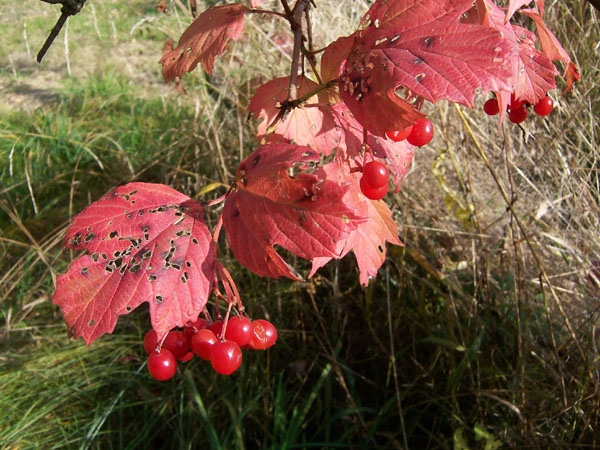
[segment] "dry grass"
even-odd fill
[[[54,275],[63,271],[71,258],[58,247],[70,217],[111,187],[133,179],[166,183],[192,195],[213,186],[202,198],[218,195],[239,162],[255,145],[245,108],[259,81],[286,74],[289,58],[284,45],[289,36],[279,22],[252,16],[246,22],[247,37],[231,45],[211,77],[197,71],[183,81],[189,95],[183,97],[160,81],[157,61],[164,39],[177,37],[189,19],[172,1],[170,15],[158,15],[144,2],[105,2],[85,9],[69,29],[70,82],[62,35],[39,68],[30,59],[56,15],[32,0],[0,17],[0,31],[10,42],[0,52],[0,85],[4,116],[31,121],[26,127],[15,120],[1,119],[0,153],[3,163],[14,153],[10,177],[4,171],[0,191],[0,303],[4,322],[1,397],[29,412],[21,416],[0,413],[0,444],[35,449],[45,439],[57,446],[124,447],[142,444],[118,424],[125,418],[152,444],[174,449],[184,446],[240,447],[329,446],[400,448],[405,442],[412,448],[496,448],[597,446],[599,387],[597,336],[600,290],[590,270],[600,258],[600,153],[597,146],[600,114],[598,13],[583,2],[547,2],[547,21],[582,69],[583,79],[566,95],[553,94],[559,106],[548,119],[529,118],[521,128],[484,117],[480,104],[473,112],[444,103],[428,106],[436,128],[436,139],[418,152],[400,193],[391,199],[406,247],[390,249],[388,262],[369,289],[359,289],[353,260],[331,263],[308,284],[262,280],[238,269],[222,249],[252,312],[272,317],[283,333],[279,349],[247,360],[239,377],[223,381],[193,362],[173,385],[158,385],[137,373],[140,363],[130,346],[142,336],[148,321],[141,313],[120,321],[120,335],[103,338],[103,344],[88,354],[79,343],[64,344],[64,335],[55,331],[60,315],[49,303]],[[317,47],[353,30],[369,1],[319,2],[315,15]],[[75,357],[80,366],[70,366],[63,383],[52,383],[57,371]],[[42,411],[35,390],[43,378],[47,390]],[[51,402],[56,390],[56,398],[73,406],[65,409]],[[39,105],[48,105],[39,116],[26,112]],[[46,418],[66,428],[39,425]],[[63,386],[77,379],[72,392]],[[112,349],[119,358],[102,357]],[[28,20],[26,28],[10,26]],[[264,8],[278,1],[263,1]]]

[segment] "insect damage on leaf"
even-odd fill
[[[146,183],[133,183],[118,188],[76,216],[65,237],[65,246],[90,252],[75,260],[67,272],[59,276],[53,302],[62,308],[65,320],[75,337],[82,336],[88,345],[103,333],[112,333],[119,315],[128,313],[144,302],[149,302],[152,325],[158,336],[162,336],[175,326],[183,326],[189,320],[195,320],[207,301],[213,278],[213,255],[210,232],[204,223],[202,207],[188,197],[166,186]]]

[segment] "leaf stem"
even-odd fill
[[[247,14],[261,14],[274,15],[285,19],[289,18],[284,14],[276,11],[259,9],[250,9]]]

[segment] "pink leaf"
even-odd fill
[[[278,106],[288,98],[289,77],[274,79],[260,87],[251,99],[248,110],[258,118],[262,120],[258,127],[257,139],[262,140],[268,131],[272,131],[274,135],[268,137],[270,143],[283,139],[299,145],[305,145],[310,147],[314,150],[327,156],[337,147],[340,133],[336,130],[329,104],[326,98],[319,99],[316,95],[310,99],[304,104],[291,110],[284,119],[278,123],[274,130],[268,129],[281,110]],[[316,89],[320,86],[304,76],[298,76],[297,95],[300,97]]]
[[[404,128],[418,119],[407,102],[395,100],[397,90],[403,86],[411,93],[433,102],[443,99],[460,103],[472,107],[476,89],[497,90],[507,87],[506,80],[516,67],[516,51],[502,36],[500,32],[477,24],[461,23],[461,15],[471,8],[472,0],[400,0],[393,2],[376,1],[363,21],[364,29],[344,65],[339,78],[340,90],[342,97],[356,117],[369,131],[381,136],[385,131]],[[384,106],[377,107],[378,102]]]
[[[177,77],[181,78],[184,74],[193,71],[198,63],[202,63],[206,72],[212,73],[215,57],[223,53],[227,44],[230,39],[237,39],[243,30],[244,14],[250,10],[241,4],[227,4],[227,5],[211,7],[198,16],[183,33],[176,48],[164,54],[160,62],[163,66],[163,75],[165,80],[169,81]]]
[[[509,4],[508,9],[505,16],[504,23],[508,23],[509,21],[517,10],[526,5],[530,4],[532,0],[509,0]]]
[[[210,233],[202,218],[202,207],[188,197],[164,185],[144,183],[130,183],[117,189],[91,205],[75,217],[65,239],[67,248],[86,249],[89,253],[75,260],[66,273],[58,277],[53,303],[61,306],[66,323],[72,335],[76,337],[82,336],[88,345],[101,335],[113,331],[119,315],[127,314],[144,302],[149,302],[152,326],[160,338],[175,326],[183,326],[190,320],[195,320],[207,301],[213,278],[213,256]]]
[[[336,257],[339,251],[339,242],[347,237],[364,219],[356,213],[354,208],[342,200],[349,186],[318,177],[305,171],[318,163],[319,155],[307,147],[284,144],[266,144],[258,148],[242,162],[237,172],[236,189],[228,196],[223,213],[223,221],[229,244],[237,260],[243,265],[260,276],[300,278],[272,247],[278,245],[296,255],[309,260],[319,257]]]

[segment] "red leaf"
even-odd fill
[[[284,139],[299,145],[306,145],[327,156],[337,147],[339,133],[335,128],[335,124],[333,120],[328,102],[324,98],[320,104],[318,96],[314,96],[303,105],[295,108],[288,113],[284,120],[280,121],[273,131],[273,136],[268,137],[270,142]],[[266,134],[270,125],[280,112],[279,105],[288,98],[289,77],[275,79],[261,86],[253,96],[248,107],[249,111],[262,121],[258,127],[257,139],[261,140]],[[297,95],[300,97],[314,90],[320,86],[304,76],[298,76]]]
[[[348,56],[354,44],[358,31],[349,36],[341,37],[326,47],[326,48],[321,59],[321,79],[325,82],[338,78],[340,69],[342,63]]]
[[[535,22],[543,53],[544,52],[552,61],[561,60],[565,65],[565,70],[562,77],[567,79],[567,85],[565,92],[570,90],[574,81],[576,81],[580,79],[579,69],[572,62],[570,57],[566,51],[562,46],[554,34],[549,30],[542,17],[536,10],[523,10],[523,13],[530,17]]]
[[[418,119],[417,114],[408,103],[400,100],[395,93],[401,87],[406,87],[411,93],[433,102],[443,99],[460,103],[472,107],[476,89],[497,90],[508,87],[506,81],[516,67],[516,49],[507,42],[498,31],[476,24],[461,23],[461,15],[471,8],[472,0],[399,0],[391,3],[379,0],[371,8],[363,21],[365,27],[344,65],[339,80],[341,96],[356,117],[369,131],[381,136],[385,131],[404,128]]]
[[[268,144],[261,146],[245,159],[238,168],[236,188],[227,198],[223,213],[223,221],[229,244],[237,260],[243,265],[258,275],[274,277],[284,276],[294,279],[301,279],[274,249],[273,245],[279,245],[296,255],[309,260],[322,256],[336,257],[340,249],[338,243],[349,235],[363,219],[353,208],[342,200],[350,185],[330,181],[304,171],[315,165],[319,160],[319,155],[307,147],[284,144]],[[293,174],[289,172],[303,170]]]
[[[360,175],[356,174],[352,175],[345,171],[335,163],[324,166],[321,170],[328,174],[329,178],[337,174],[339,180],[353,181],[348,193],[349,201],[356,205],[357,209],[361,214],[367,216],[368,220],[360,224],[348,237],[345,241],[338,259],[343,257],[352,250],[356,258],[360,274],[360,283],[364,286],[368,285],[369,281],[374,277],[385,260],[386,250],[386,242],[396,245],[403,245],[398,238],[397,225],[393,219],[389,208],[382,200],[374,201],[366,199],[360,192],[359,183]],[[325,265],[331,258],[327,257],[314,259],[310,277],[321,267]]]
[[[175,326],[183,326],[190,320],[195,320],[207,301],[213,278],[213,256],[210,233],[202,218],[202,207],[188,197],[164,185],[143,183],[131,183],[117,189],[91,205],[75,217],[65,239],[66,247],[86,250],[90,253],[75,260],[66,273],[58,277],[53,303],[61,306],[69,331],[76,337],[82,336],[88,345],[101,335],[113,331],[119,315],[127,314],[145,301],[149,303],[152,326],[160,338]]]
[[[411,164],[414,154],[412,145],[405,140],[400,142],[395,142],[384,137],[377,137],[367,131],[366,143],[376,157],[384,160],[389,170],[394,176],[392,183],[396,185],[396,192],[400,189],[400,184],[403,180]],[[339,161],[348,163],[350,159],[362,160],[363,142],[365,132],[362,126],[352,114],[345,104],[341,103],[333,106],[332,109],[335,116],[335,120],[344,135],[335,158]]]
[[[212,73],[215,57],[223,53],[227,44],[230,39],[237,39],[243,30],[244,14],[250,10],[241,4],[229,4],[227,5],[211,7],[198,16],[180,37],[178,45],[175,49],[165,54],[160,61],[163,66],[163,76],[167,82],[177,77],[181,77],[195,68],[200,61],[207,73]]]

